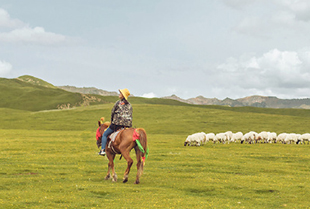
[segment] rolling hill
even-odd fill
[[[20,80],[27,83],[34,84],[34,85],[41,86],[49,88],[58,88],[53,85],[41,79],[28,75],[23,75],[25,76],[21,76],[15,79]]]
[[[85,94],[94,94],[104,96],[118,96],[118,93],[116,92],[111,92],[95,88],[96,87],[85,87],[81,88],[73,86],[65,85],[67,86],[57,86],[58,88],[71,92],[75,92]]]
[[[57,109],[61,109],[92,104],[99,103],[103,103],[102,99],[98,96],[86,95],[78,93],[74,93],[63,90],[56,87],[40,79],[30,76],[24,76],[14,79],[0,78],[0,107],[15,109],[34,111],[43,110]]]

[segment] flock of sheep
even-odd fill
[[[293,144],[291,143],[298,144],[303,144],[306,142],[310,143],[310,134],[308,133],[303,134],[289,133],[282,133],[278,135],[274,132],[268,132],[264,131],[259,133],[252,131],[245,134],[241,132],[234,133],[230,131],[226,131],[228,132],[215,134],[213,133],[207,133],[201,132],[192,134],[188,136],[184,143],[184,146],[188,145],[189,146],[199,146],[204,144],[208,142],[219,143],[224,143],[222,144],[233,142],[247,143],[251,144],[256,143],[274,143]]]

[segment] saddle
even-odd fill
[[[108,136],[108,142],[110,145],[110,143],[115,141],[116,137],[119,133],[120,131],[124,129],[125,128],[120,128],[122,129],[119,129],[116,131],[112,133]],[[99,127],[96,132],[96,143],[98,148],[101,147],[101,137],[102,135],[100,133],[100,127]]]
[[[114,142],[116,137],[119,133],[121,130],[124,130],[122,129],[117,130],[116,132],[114,132],[108,136],[110,138],[110,142]]]
[[[113,146],[112,143],[113,142],[114,142],[117,136],[120,132],[121,131],[125,129],[123,128],[121,129],[120,129],[115,132],[114,132],[107,137],[111,140],[108,141],[108,149],[110,149],[116,154],[121,154],[121,153],[116,151]]]

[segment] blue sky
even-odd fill
[[[235,99],[253,95],[274,96],[281,98],[310,98],[310,35],[310,1],[304,0],[170,0],[143,1],[95,0],[85,1],[77,0],[53,1],[31,0],[24,1],[14,0],[0,0],[0,77],[13,78],[23,75],[31,75],[42,79],[55,85],[70,85],[80,87],[94,87],[105,90],[112,91],[122,88],[128,88],[135,96],[156,97],[169,96],[173,94],[185,99],[201,95],[207,98],[215,97],[221,99],[228,97]]]

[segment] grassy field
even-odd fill
[[[183,143],[187,135],[200,131],[216,133],[229,130],[234,132],[261,131],[289,132],[302,133],[309,132],[310,111],[304,110],[283,109],[279,110],[255,108],[233,108],[214,106],[205,106],[158,104],[153,99],[146,103],[136,100],[133,105],[134,111],[134,126],[146,128],[150,153],[139,185],[133,184],[137,170],[134,163],[127,184],[121,183],[126,166],[125,160],[116,160],[116,170],[119,180],[115,183],[104,180],[107,170],[107,158],[96,155],[98,151],[95,141],[95,131],[97,127],[97,120],[102,116],[109,117],[112,104],[108,104],[77,108],[69,110],[39,111],[29,111],[0,108],[0,165],[0,208],[98,208],[102,207],[115,208],[249,208],[309,208],[310,180],[309,174],[310,166],[309,145],[259,144],[209,144],[199,147],[184,147]],[[136,163],[133,151],[131,155]]]

